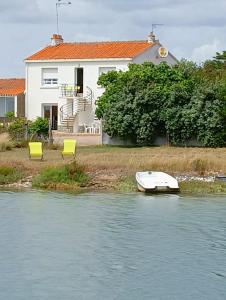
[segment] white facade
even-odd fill
[[[117,59],[92,59],[72,60],[68,59],[64,60],[26,60],[26,96],[25,105],[26,109],[25,114],[30,121],[40,116],[44,117],[46,112],[48,114],[48,107],[53,107],[54,109],[51,108],[51,114],[56,114],[57,109],[57,117],[58,129],[63,126],[62,117],[62,106],[75,100],[68,97],[62,97],[61,88],[62,85],[72,86],[76,86],[76,74],[78,68],[83,70],[83,97],[85,97],[90,88],[93,94],[92,105],[88,106],[83,110],[79,110],[69,122],[73,122],[73,131],[77,132],[82,125],[89,127],[94,122],[95,114],[95,102],[102,94],[104,90],[96,84],[97,83],[100,73],[112,69],[126,71],[129,63],[142,63],[146,61],[152,61],[155,63],[159,63],[162,61],[166,61],[171,65],[176,63],[177,61],[170,53],[167,58],[162,58],[158,57],[158,48],[162,45],[158,44],[133,59],[129,58]]]

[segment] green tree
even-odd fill
[[[226,74],[223,63],[218,61],[208,61],[201,66],[184,60],[172,67],[164,63],[159,65],[148,63],[141,65],[131,64],[127,72],[110,72],[101,76],[99,82],[105,89],[104,94],[98,99],[96,113],[98,117],[104,120],[104,130],[112,137],[119,137],[131,140],[139,144],[152,144],[156,136],[163,135],[167,135],[171,144],[176,145],[185,145],[191,140],[195,139],[204,146],[209,146],[213,147],[226,145]]]
[[[221,62],[225,63],[226,61],[226,51],[224,51],[221,53],[217,52],[215,57],[214,58],[215,60]]]
[[[38,117],[35,121],[31,123],[29,127],[29,132],[32,140],[33,139],[44,139],[48,137],[49,125],[48,119],[44,118]]]

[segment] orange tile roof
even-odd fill
[[[45,48],[31,56],[26,59],[29,60],[40,60],[63,59],[98,59],[111,58],[115,59],[120,58],[132,58],[140,54],[146,50],[154,45],[154,43],[149,43],[146,41],[118,41],[116,42],[101,42],[79,43],[64,43],[54,46],[49,46]]]
[[[0,95],[9,96],[15,96],[24,92],[25,90],[25,79],[18,79],[12,78],[14,79],[0,79]]]

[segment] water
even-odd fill
[[[149,299],[160,300],[185,299],[226,300],[226,197],[212,197],[204,198],[180,197],[176,195],[154,196],[146,196],[142,194],[87,194],[76,196],[65,194],[38,192],[15,193],[11,192],[0,192],[0,299],[15,300],[39,299],[58,300],[90,300],[138,300]]]

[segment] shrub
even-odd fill
[[[8,112],[4,115],[8,118],[11,119],[13,119],[15,115],[14,112]]]
[[[23,172],[19,169],[14,167],[5,166],[1,166],[0,169],[0,183],[1,185],[6,184],[13,183],[17,181],[23,177],[24,176]]]
[[[43,118],[39,117],[35,120],[35,121],[31,123],[29,127],[30,139],[44,139],[48,137],[49,125],[48,119]]]
[[[144,144],[151,145],[157,136],[167,136],[171,145],[179,146],[186,145],[190,140],[195,140],[203,146],[207,147],[221,147],[226,146],[226,80],[225,63],[221,65],[221,70],[224,74],[223,79],[219,78],[215,63],[211,64],[212,73],[209,68],[198,66],[191,62],[182,61],[174,66],[169,66],[163,62],[157,65],[150,63],[145,63],[141,65],[131,64],[127,72],[110,72],[106,74],[102,74],[99,79],[99,84],[106,89],[97,102],[96,114],[98,118],[103,118],[103,130],[111,137],[119,137],[133,142],[140,145]]]
[[[33,181],[33,186],[37,187],[46,188],[58,188],[60,183],[62,187],[66,187],[70,186],[72,190],[75,187],[82,187],[86,186],[89,180],[89,179],[88,175],[84,172],[84,167],[79,165],[75,162],[74,162],[69,165],[62,166],[58,167],[53,167],[44,169],[40,174],[41,175],[36,176]]]
[[[2,122],[1,124],[0,122],[0,134],[6,132],[7,130],[7,129]]]
[[[18,141],[14,141],[13,143],[13,147],[18,148],[27,148],[28,146],[28,141],[23,139],[23,140]]]
[[[191,161],[191,163],[193,171],[197,172],[199,175],[204,176],[205,172],[208,170],[208,161],[201,159],[197,158],[199,159],[195,159]]]
[[[28,121],[24,118],[17,118],[19,119],[15,119],[9,126],[8,131],[11,139],[14,140],[20,140],[25,138],[27,122]]]

